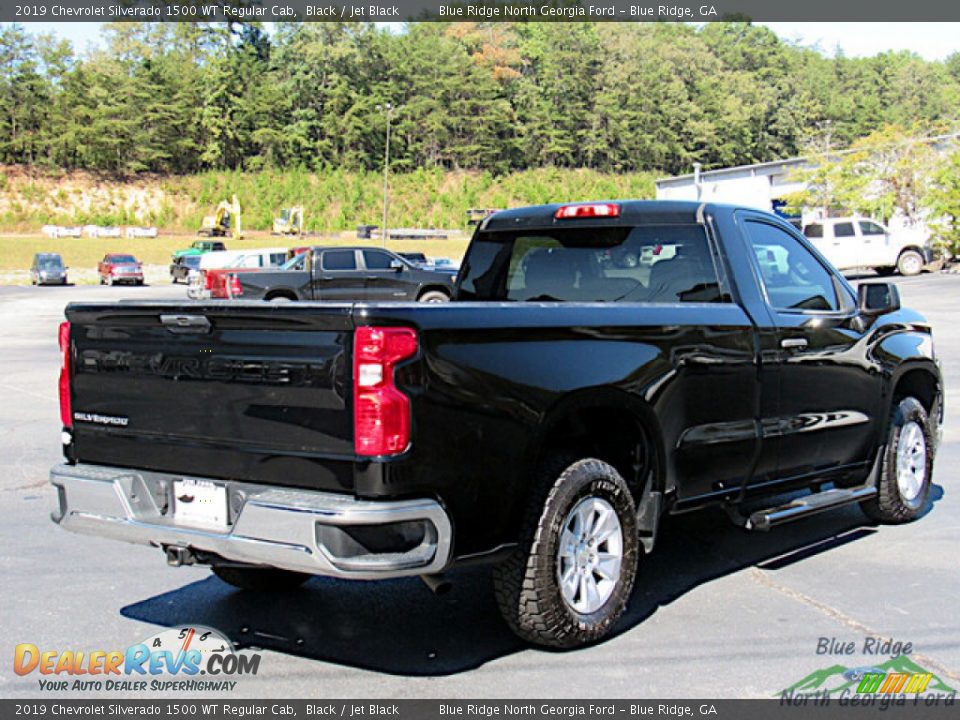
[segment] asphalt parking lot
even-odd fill
[[[878,637],[912,643],[911,660],[960,690],[960,575],[957,560],[960,540],[960,326],[954,317],[960,301],[960,275],[939,274],[899,280],[903,302],[931,319],[947,385],[945,432],[935,470],[932,511],[917,523],[899,527],[870,525],[856,506],[808,519],[765,534],[751,534],[730,525],[722,513],[710,512],[669,519],[654,555],[642,561],[635,592],[617,635],[603,644],[571,652],[550,652],[523,646],[502,624],[493,601],[488,571],[481,568],[455,573],[453,591],[438,599],[417,579],[371,584],[315,579],[297,591],[270,597],[236,591],[200,568],[167,568],[160,551],[65,533],[48,520],[55,498],[46,473],[60,459],[57,378],[59,364],[56,331],[66,301],[131,298],[183,299],[184,287],[111,288],[94,286],[58,288],[0,287],[0,608],[0,697],[41,697],[36,674],[23,679],[11,670],[15,644],[29,642],[48,649],[118,650],[181,622],[208,625],[264,650],[258,676],[242,678],[229,697],[364,698],[715,698],[770,697],[813,672],[837,664],[854,667],[886,660],[859,652],[867,638]],[[858,652],[850,658],[816,654],[820,637],[854,642]],[[119,698],[125,693],[91,693]]]

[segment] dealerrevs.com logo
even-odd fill
[[[72,691],[110,691],[119,692],[162,691],[233,691],[237,684],[235,677],[258,674],[261,656],[255,653],[237,653],[231,642],[220,632],[204,626],[183,626],[164,631],[122,650],[74,650],[42,649],[31,643],[17,644],[14,655],[14,672],[19,676],[40,675],[37,679],[40,690],[57,692]]]

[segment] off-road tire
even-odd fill
[[[212,570],[216,576],[225,582],[240,589],[265,592],[290,590],[299,586],[311,578],[311,575],[273,568],[259,567],[213,566]]]
[[[929,501],[933,464],[934,446],[927,414],[921,403],[913,397],[907,397],[900,400],[894,409],[891,416],[886,446],[881,463],[877,495],[863,502],[861,506],[867,516],[880,523],[897,524],[913,521],[925,512]],[[898,448],[902,431],[911,422],[917,424],[921,429],[926,447],[924,462],[926,472],[922,487],[916,497],[909,499],[902,495],[897,478],[898,468]]]
[[[545,463],[538,474],[530,502],[522,522],[519,547],[509,558],[494,567],[493,577],[496,599],[504,619],[513,632],[525,640],[538,645],[560,648],[572,648],[602,639],[609,633],[624,610],[633,588],[639,552],[635,504],[626,482],[611,465],[596,459],[583,459],[575,461],[568,457]],[[558,581],[558,545],[565,519],[572,508],[582,500],[591,496],[603,499],[613,507],[621,525],[623,548],[619,581],[603,606],[589,615],[582,615],[573,610],[563,598]]]

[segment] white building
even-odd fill
[[[769,212],[777,210],[787,195],[804,189],[804,185],[790,179],[792,173],[811,164],[806,158],[792,158],[786,160],[705,171],[695,168],[694,173],[656,180],[657,199],[676,200],[699,200],[705,202],[737,204]]]
[[[796,216],[792,218],[781,211],[786,195],[806,189],[804,184],[791,178],[797,170],[816,167],[817,157],[796,157],[784,160],[712,170],[702,171],[695,164],[693,173],[658,179],[656,183],[657,199],[678,200],[693,200],[741,205],[778,214],[798,222],[802,219]],[[928,236],[929,232],[926,227],[909,226],[903,218],[894,216],[888,224],[891,232]],[[931,143],[936,150],[946,153],[955,149],[960,132],[921,140]],[[822,210],[817,208],[804,211],[802,221],[807,222],[822,217]],[[850,151],[833,152],[834,158]]]

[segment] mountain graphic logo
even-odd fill
[[[926,670],[903,654],[885,662],[873,665],[851,668],[840,665],[835,665],[815,671],[777,694],[779,697],[800,694],[815,693],[821,696],[833,696],[847,691],[851,694],[864,693],[904,693],[935,692],[949,694],[957,692],[937,675]]]

